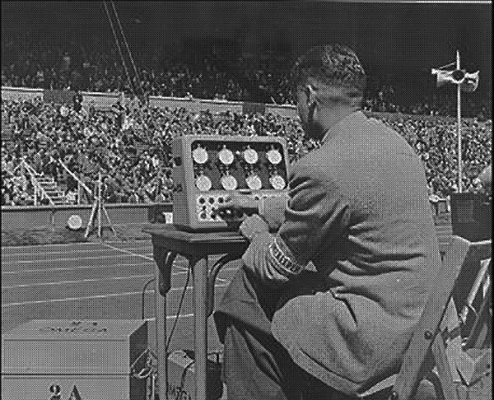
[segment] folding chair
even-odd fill
[[[490,346],[492,309],[490,268],[491,248],[491,240],[472,243],[458,236],[453,237],[433,286],[437,289],[430,295],[407,350],[399,373],[380,382],[357,397],[368,400],[418,400],[427,399],[450,400],[486,400],[492,398],[491,373],[492,352]],[[465,296],[464,283],[457,277],[474,276],[472,287]],[[457,301],[462,301],[461,305],[455,302],[455,296]]]

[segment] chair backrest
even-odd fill
[[[459,284],[458,277],[464,274],[465,270],[491,257],[491,240],[472,243],[458,236],[453,236],[438,274],[433,283],[434,290],[430,295],[406,353],[403,363],[394,385],[390,399],[395,400],[410,400],[422,378],[436,366],[444,369],[444,363],[440,367],[439,363],[444,361],[435,360],[431,353],[433,344],[440,331],[441,326],[455,289],[455,285]]]

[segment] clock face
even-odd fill
[[[211,181],[208,177],[204,175],[200,175],[200,176],[196,178],[196,187],[201,191],[207,191],[211,189],[212,185]]]
[[[230,165],[232,164],[234,160],[234,156],[231,150],[227,149],[228,148],[223,148],[219,153],[219,159],[223,165]]]
[[[252,190],[259,190],[262,188],[262,184],[261,180],[258,175],[254,174],[249,176],[246,179],[247,186]]]
[[[236,189],[238,185],[237,181],[234,176],[230,175],[226,175],[221,178],[221,183],[222,187],[226,190],[234,190]]]
[[[266,154],[266,156],[268,160],[271,164],[277,165],[278,164],[282,161],[282,157],[280,152],[279,151],[275,149],[270,149]]]
[[[250,164],[254,164],[257,163],[258,159],[258,154],[254,149],[248,148],[243,152],[243,156],[245,161]]]
[[[200,147],[199,147],[195,149],[194,149],[192,153],[193,160],[197,163],[199,164],[203,164],[207,162],[208,158],[208,154],[206,150],[204,148]]]
[[[272,175],[269,180],[273,188],[277,190],[281,190],[285,188],[286,184],[285,181],[282,176],[278,175]]]

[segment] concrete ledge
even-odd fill
[[[92,205],[68,205],[64,206],[40,206],[36,207],[28,206],[1,206],[1,227],[2,231],[7,231],[15,229],[28,229],[41,226],[65,227],[68,219],[71,215],[76,214],[80,216],[83,222],[83,226],[87,226],[92,208]],[[134,223],[153,222],[160,218],[156,214],[168,213],[172,213],[172,203],[150,204],[104,204],[113,225]],[[108,224],[103,213],[102,220],[104,225]]]

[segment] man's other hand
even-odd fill
[[[258,201],[251,197],[247,195],[235,194],[226,195],[224,202],[218,205],[216,212],[218,215],[224,219],[230,219],[241,216],[245,214],[249,215],[254,214],[258,212]]]

